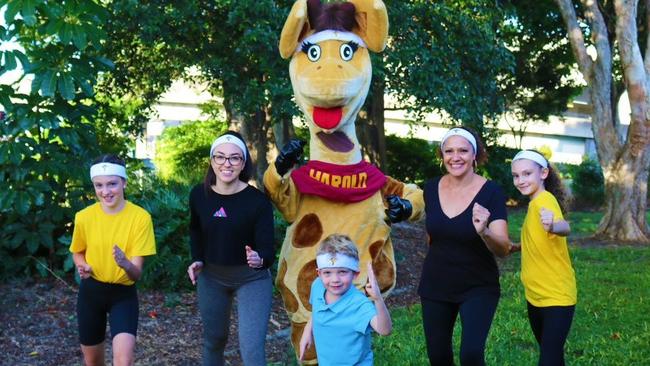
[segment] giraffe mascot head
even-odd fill
[[[310,131],[310,155],[307,164],[297,169],[295,165],[302,153],[304,142],[294,139],[283,147],[278,157],[265,173],[264,184],[267,192],[289,224],[281,251],[276,285],[280,291],[292,324],[292,343],[297,351],[303,329],[311,314],[310,293],[311,285],[316,276],[316,253],[319,243],[329,235],[335,233],[348,235],[356,244],[359,252],[361,272],[354,284],[360,289],[367,282],[366,263],[371,262],[382,292],[385,296],[395,286],[396,270],[392,243],[390,237],[390,222],[419,218],[423,209],[422,192],[417,187],[399,182],[385,175],[375,166],[363,160],[355,129],[356,117],[364,102],[371,82],[372,70],[369,52],[380,52],[385,48],[388,32],[388,19],[385,4],[380,0],[352,0],[347,2],[323,4],[318,0],[298,0],[294,4],[282,30],[279,47],[282,58],[291,58],[289,69],[296,102],[302,111]],[[313,347],[305,356],[307,363],[317,363]]]

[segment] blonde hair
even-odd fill
[[[331,234],[322,241],[320,245],[316,254],[317,256],[323,254],[342,254],[353,258],[359,261],[359,256],[357,248],[353,241],[347,235],[339,234]]]

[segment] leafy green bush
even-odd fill
[[[493,145],[487,147],[488,153],[488,159],[487,163],[480,167],[478,173],[489,179],[495,181],[504,191],[508,198],[517,198],[522,196],[513,184],[511,169],[511,162],[514,155],[520,150],[501,146]]]
[[[441,160],[436,154],[437,144],[433,144],[425,140],[414,138],[402,138],[392,135],[386,135],[386,146],[387,164],[385,172],[392,177],[406,183],[412,183],[422,186],[425,181],[441,174]]]
[[[190,185],[163,181],[152,174],[141,177],[137,182],[129,182],[127,194],[128,199],[144,208],[151,214],[153,222],[157,249],[157,254],[147,258],[140,284],[145,287],[154,287],[158,289],[177,290],[190,287],[186,272],[190,261],[189,238],[188,230],[189,226],[189,208],[188,204]]]
[[[105,56],[106,34],[104,28],[110,17],[108,8],[95,2],[2,2],[4,21],[0,31],[2,42],[12,40],[18,47],[14,50],[4,50],[0,66],[0,74],[13,70],[18,74],[16,80],[31,80],[31,87],[24,91],[19,81],[0,83],[0,102],[4,115],[0,121],[0,236],[0,279],[37,273],[44,275],[60,267],[67,254],[60,242],[68,231],[75,212],[87,202],[88,173],[86,164],[103,148],[96,113],[99,105],[94,97],[97,81],[114,66]],[[59,26],[73,18],[79,20],[72,28]],[[45,24],[57,26],[46,29]]]
[[[227,125],[224,121],[208,120],[185,123],[175,126],[166,128],[158,141],[154,163],[161,177],[166,180],[187,184],[191,184],[202,180],[207,167],[209,151],[211,144],[215,138],[227,130]]]
[[[585,157],[580,165],[574,168],[572,174],[573,179],[571,187],[576,207],[600,206],[604,201],[604,177],[600,166],[598,162],[592,159]]]

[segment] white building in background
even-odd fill
[[[151,120],[147,124],[145,137],[136,141],[136,147],[135,156],[140,159],[154,159],[156,151],[156,142],[166,127],[176,126],[184,122],[200,120],[204,120],[208,117],[202,114],[199,105],[206,103],[214,99],[205,86],[190,83],[182,81],[174,81],[168,91],[163,94],[158,102],[154,107],[154,114]],[[225,112],[223,117],[225,120]]]
[[[564,163],[579,164],[582,160],[584,155],[596,157],[595,145],[591,128],[590,112],[586,97],[584,93],[570,104],[568,111],[561,116],[552,116],[548,122],[539,121],[527,123],[524,135],[519,146],[519,136],[515,137],[512,132],[509,123],[517,127],[514,117],[509,116],[507,121],[504,117],[498,124],[500,132],[499,142],[505,146],[516,148],[531,149],[550,148],[552,152],[551,161]],[[449,127],[442,124],[443,116],[432,114],[426,116],[424,124],[412,125],[408,124],[403,111],[385,111],[385,130],[387,134],[392,134],[402,137],[412,136],[429,141],[439,142]]]
[[[584,93],[574,101],[563,115],[551,117],[549,122],[529,122],[521,142],[521,147],[527,149],[550,148],[553,153],[551,158],[552,162],[579,164],[585,155],[595,158],[596,154],[589,113],[590,109],[587,97]],[[148,124],[146,138],[137,142],[136,157],[146,159],[154,159],[156,141],[165,127],[174,126],[186,121],[201,120],[207,117],[202,115],[198,106],[213,98],[204,88],[198,85],[191,85],[178,80],[162,97],[155,107],[156,114]],[[433,142],[439,142],[447,129],[442,123],[442,116],[434,114],[426,115],[424,123],[410,124],[404,112],[390,110],[385,113],[385,133],[405,137],[414,137]],[[500,143],[506,146],[515,148],[519,147],[519,137],[515,138],[505,118],[497,125],[501,132]],[[625,123],[625,114],[629,115],[629,106],[619,105],[619,110],[623,111],[622,119]],[[388,97],[387,104],[391,104]]]

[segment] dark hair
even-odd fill
[[[477,147],[476,156],[476,161],[478,166],[485,164],[488,160],[488,154],[485,148],[485,146],[480,136],[472,129],[468,127],[462,126],[456,126],[449,129],[457,128],[462,129],[468,132],[475,138]],[[443,149],[442,142],[441,143],[438,150],[438,154],[442,157],[442,147]]]
[[[93,165],[106,162],[107,163],[111,163],[120,165],[126,167],[124,160],[113,154],[103,154],[93,160],[92,165]]]
[[[569,208],[571,202],[571,198],[567,191],[567,190],[557,170],[546,158],[542,153],[538,151],[533,149],[528,150],[538,154],[544,158],[548,165],[548,174],[544,181],[544,188],[552,194],[556,199],[563,213],[566,213]],[[542,168],[540,165],[535,162],[535,164]]]
[[[253,164],[247,147],[245,152],[244,150],[245,158],[245,163],[239,175],[239,180],[246,183],[251,179],[253,171]],[[216,175],[214,171],[210,162],[212,158],[210,155],[208,162],[208,166],[206,174],[204,178],[204,188],[205,192],[209,192],[212,185],[216,184]],[[218,137],[226,135],[231,135],[236,137],[242,141],[246,146],[246,143],[242,136],[237,132],[233,131],[228,131]]]
[[[357,25],[355,14],[356,9],[353,3],[347,2],[322,4],[320,0],[308,0],[308,12],[309,22],[312,28],[317,32],[325,30],[352,31]]]

